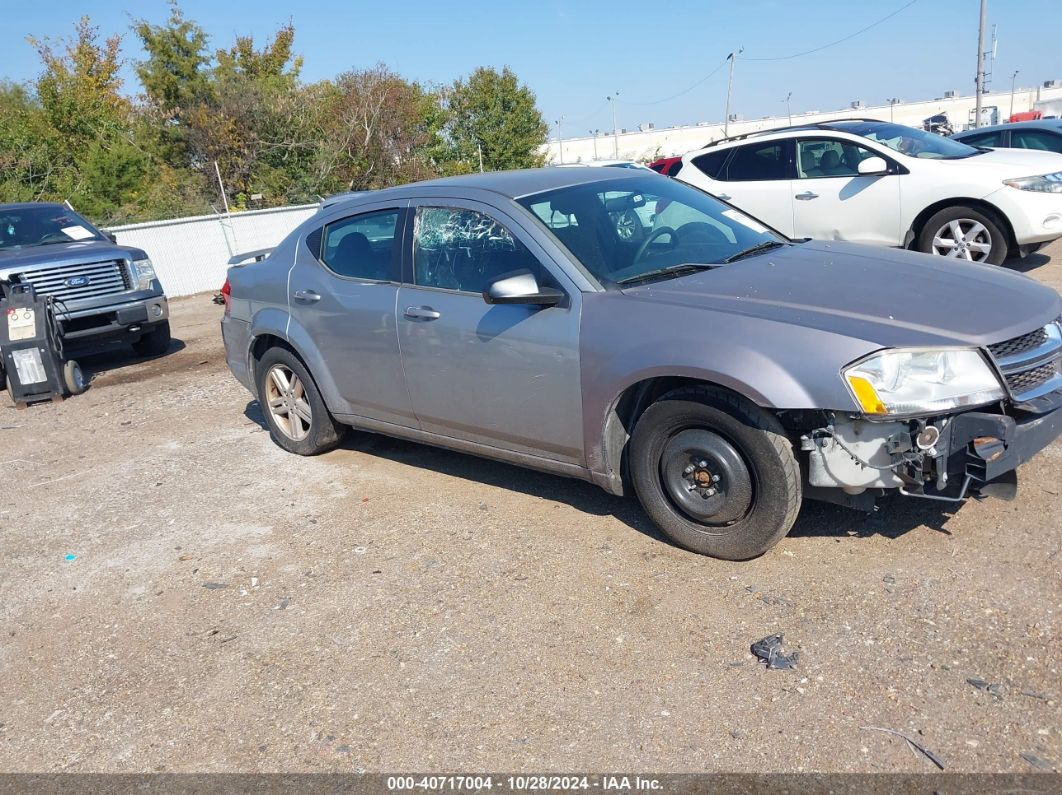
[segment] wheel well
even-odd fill
[[[309,370],[304,359],[295,348],[286,341],[278,336],[266,333],[255,338],[250,350],[250,356],[253,366],[251,371],[252,379],[257,391],[257,365],[268,350],[275,347],[284,349],[290,352]]]
[[[690,377],[662,376],[643,380],[627,387],[614,402],[606,416],[602,449],[606,472],[617,488],[617,492],[628,493],[630,481],[627,460],[628,443],[638,420],[648,407],[665,394],[686,386],[708,386],[729,393],[739,400],[748,402],[748,398],[733,390],[711,382]]]
[[[983,200],[968,198],[950,198],[935,203],[923,209],[914,220],[905,243],[905,248],[912,248],[916,245],[926,223],[933,215],[942,210],[951,207],[969,207],[977,210],[993,218],[1000,226],[1006,236],[1009,252],[1015,251],[1018,244],[1012,227],[1005,214],[993,205]]]

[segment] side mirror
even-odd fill
[[[522,304],[544,306],[554,306],[564,298],[564,292],[553,288],[540,286],[532,272],[525,271],[501,277],[490,283],[483,293],[483,299],[488,304]]]
[[[875,156],[862,160],[858,165],[857,170],[860,175],[867,176],[871,176],[884,175],[888,173],[888,164],[883,158]]]
[[[117,244],[116,234],[114,232],[107,230],[101,230],[101,232],[106,239],[115,244]]]

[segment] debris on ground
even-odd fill
[[[985,680],[978,678],[967,678],[965,682],[977,689],[990,694],[997,698],[1002,698],[1003,694],[1003,686],[999,683],[990,683]]]
[[[930,761],[941,770],[945,769],[944,763],[932,752],[924,746],[907,735],[901,732],[887,728],[868,726],[863,726],[862,730],[870,730],[882,732],[897,736],[905,740],[912,749],[922,754]]]
[[[67,562],[72,561],[76,559],[77,555],[72,553],[68,553],[64,556],[64,560],[69,561]]]
[[[799,653],[795,652],[788,655],[784,654],[783,646],[784,638],[783,634],[779,633],[764,638],[752,644],[750,648],[752,654],[756,656],[760,661],[765,663],[768,669],[777,669],[790,670],[795,669]]]
[[[1022,759],[1032,766],[1038,769],[1048,771],[1052,771],[1055,769],[1055,765],[1050,761],[1042,758],[1030,752],[1023,752],[1019,754]]]
[[[213,582],[207,582],[202,584],[202,588],[203,587],[209,590],[214,590],[223,589],[227,588],[227,584],[223,583]]]

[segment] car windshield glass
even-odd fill
[[[933,133],[902,125],[882,122],[849,122],[830,125],[835,129],[864,137],[911,157],[926,159],[958,159],[978,155],[981,151],[958,141]]]
[[[739,262],[736,256],[770,242],[785,244],[787,240],[752,218],[679,181],[648,174],[644,177],[597,181],[528,196],[519,200],[599,281],[630,284],[647,275],[647,280],[669,278],[693,272],[699,268],[672,268],[681,265],[722,265],[728,260]]]
[[[15,249],[85,240],[104,240],[103,236],[90,223],[73,211],[60,207],[44,205],[0,208],[0,249]]]

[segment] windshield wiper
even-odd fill
[[[717,264],[701,263],[682,263],[674,265],[668,266],[628,277],[618,280],[616,283],[620,285],[627,285],[662,277],[711,269],[719,266]]]
[[[723,260],[724,265],[730,263],[742,258],[768,250],[786,245],[786,244],[780,241],[772,240],[764,241],[737,253]]]

